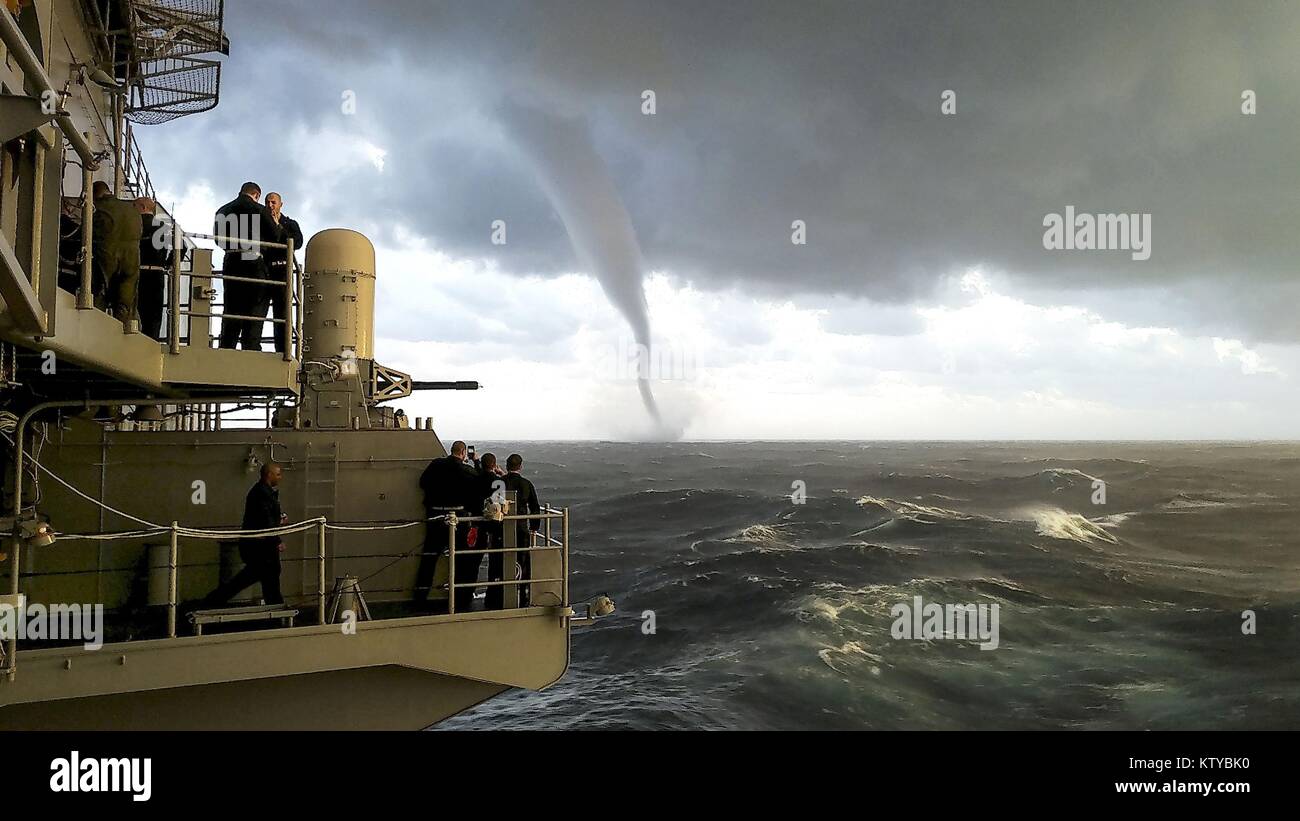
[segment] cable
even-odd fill
[[[84,493],[33,459],[32,463],[37,468],[45,473],[57,482],[80,497],[117,515],[152,529],[160,529],[167,530],[171,528],[136,517],[112,507]],[[26,457],[25,449],[20,449],[9,436],[0,433],[7,442],[17,450],[22,450],[22,457]]]

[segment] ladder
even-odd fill
[[[337,441],[329,441],[323,449],[309,440],[304,460],[303,509],[305,519],[324,517],[331,521],[337,518],[336,511],[339,464],[339,445]],[[317,556],[317,533],[313,528],[301,532],[303,558]],[[301,581],[303,593],[315,595],[316,590],[316,575],[303,572]]]

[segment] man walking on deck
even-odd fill
[[[203,601],[203,607],[218,607],[225,604],[236,594],[256,582],[261,582],[263,599],[266,604],[283,604],[280,586],[281,567],[280,556],[285,547],[279,536],[245,537],[240,542],[240,557],[246,564],[235,576],[220,586]],[[278,488],[282,475],[281,466],[272,462],[262,465],[259,481],[247,493],[241,530],[258,530],[279,527],[284,521],[279,501]]]

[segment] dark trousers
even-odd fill
[[[517,528],[517,544],[521,551],[516,554],[521,570],[521,579],[531,579],[531,554],[527,549],[531,544],[531,537],[532,531],[525,525]],[[530,585],[519,585],[519,607],[527,607],[530,603]]]
[[[250,286],[253,290],[248,299],[248,315],[265,318],[271,303],[271,288],[266,286]],[[263,333],[265,324],[264,320],[245,321],[241,345],[244,350],[262,350]],[[280,326],[272,325],[273,329]]]
[[[240,555],[245,564],[237,574],[221,585],[202,601],[205,606],[212,607],[224,605],[236,594],[255,583],[261,583],[264,602],[268,604],[283,604],[283,599],[280,588],[280,578],[281,572],[280,555],[277,544],[240,544]]]
[[[447,552],[447,532],[445,522],[436,521],[426,523],[426,538],[417,572],[414,594],[416,604],[427,601],[431,589],[438,558]],[[454,570],[455,584],[473,582],[477,580],[482,561],[482,554],[466,554],[462,552],[470,550],[468,542],[470,523],[459,523],[456,530],[456,558]],[[455,590],[455,608],[457,612],[467,612],[472,609],[474,588],[468,587]],[[476,544],[475,549],[482,549],[481,541]]]
[[[161,328],[164,305],[165,278],[161,271],[141,268],[138,292],[138,310],[141,332],[158,341],[163,339]]]
[[[530,531],[526,526],[516,528],[516,547],[515,560],[521,570],[521,579],[528,579],[531,573],[530,554],[527,550],[530,544]],[[490,581],[514,580],[515,567],[505,568],[506,554],[500,553],[488,554],[488,575]],[[485,603],[486,610],[503,609],[506,585],[496,585],[488,587]],[[529,586],[520,584],[518,588],[519,592],[518,607],[528,607],[529,595]],[[492,538],[494,548],[504,547],[500,534],[502,523],[491,523],[495,528]]]
[[[456,584],[469,583],[477,581],[483,558],[483,554],[476,554],[468,555],[458,552],[455,564],[455,580]],[[455,595],[455,604],[456,612],[470,612],[473,608],[473,599],[475,587],[457,588]],[[474,549],[481,549],[477,544]]]
[[[472,550],[477,551],[499,546],[499,539],[493,539],[492,522],[478,522],[477,527],[477,536],[475,544],[471,549],[467,543],[463,548],[458,541],[457,552],[455,567],[455,580],[456,584],[477,582],[484,557],[483,553],[464,554],[461,550]],[[472,586],[458,589],[456,593],[455,606],[457,612],[468,612],[472,610],[473,598],[476,588]],[[493,588],[489,586],[488,601],[489,610]],[[499,558],[499,554],[494,554]]]
[[[480,534],[487,530],[489,544],[482,546],[494,549],[504,548],[503,529],[503,523],[490,521],[481,524]],[[488,557],[488,575],[489,581],[498,582],[505,580],[505,553],[490,553]],[[496,610],[503,609],[504,601],[505,585],[496,584],[488,587],[485,598],[485,608],[489,610]],[[515,573],[512,566],[509,570],[509,577],[512,581]]]
[[[244,314],[244,290],[245,284],[227,281],[223,283],[223,314]],[[235,349],[240,341],[243,330],[243,321],[222,317],[219,341],[219,347],[225,349]]]
[[[269,286],[250,283],[225,280],[223,286],[224,313],[260,317],[265,317],[270,303]],[[220,348],[234,349],[238,346],[246,350],[261,350],[261,338],[263,322],[255,320],[223,319],[219,341]],[[235,276],[263,280],[267,278],[266,269],[261,258],[250,260],[243,259],[237,251],[227,252],[223,273]]]
[[[413,599],[418,605],[426,602],[430,593],[439,557],[447,553],[447,526],[444,521],[426,521],[426,534],[421,556],[418,566]],[[456,541],[458,550],[464,548],[469,525],[461,525],[457,527]],[[426,517],[442,515],[443,511],[426,511]]]
[[[270,281],[275,284],[265,287],[269,292],[269,302],[272,319],[285,319],[288,315],[286,308],[285,279],[287,272],[287,265],[271,265],[270,272]],[[274,340],[274,350],[279,353],[284,353],[285,348],[284,325],[272,323],[272,329]]]

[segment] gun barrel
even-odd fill
[[[431,390],[477,390],[481,387],[478,381],[412,381],[412,391]]]

